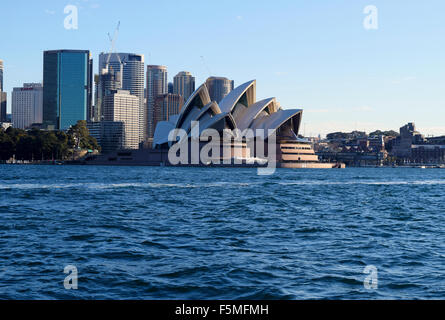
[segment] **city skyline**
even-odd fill
[[[421,131],[427,134],[444,135],[445,128],[441,122],[445,112],[441,92],[444,84],[443,73],[442,45],[436,40],[444,30],[439,11],[445,5],[439,1],[433,1],[422,7],[400,1],[389,3],[377,1],[372,2],[379,10],[379,30],[365,30],[363,9],[370,4],[367,0],[350,3],[345,1],[325,2],[316,4],[281,1],[279,6],[275,4],[258,4],[248,1],[238,4],[234,10],[230,4],[180,3],[176,5],[136,1],[140,9],[136,12],[121,9],[125,6],[114,1],[105,2],[99,0],[73,3],[79,7],[79,25],[77,30],[67,30],[63,28],[64,5],[51,0],[28,5],[18,12],[11,3],[4,6],[5,17],[0,23],[0,27],[10,26],[1,47],[0,54],[5,66],[4,82],[9,102],[13,87],[20,87],[24,83],[42,81],[42,51],[56,49],[86,49],[92,52],[96,72],[99,52],[108,52],[109,43],[106,34],[112,31],[117,21],[122,21],[121,32],[116,47],[117,52],[135,52],[146,55],[146,64],[159,64],[168,66],[171,76],[185,69],[195,75],[197,84],[203,83],[210,75],[228,77],[238,84],[256,78],[261,84],[262,99],[277,96],[285,109],[298,107],[304,109],[305,117],[303,133],[314,135],[337,131],[388,129],[396,130],[404,123],[415,121]],[[174,20],[191,6],[197,10],[191,10],[186,28]],[[172,15],[167,19],[154,14],[157,9],[170,9]],[[141,28],[136,27],[143,12],[151,12]],[[44,41],[27,33],[31,27],[38,33],[45,34]],[[273,26],[260,23],[268,16],[275,18]],[[216,20],[213,28],[201,28],[212,19]],[[222,42],[239,50],[223,50]],[[166,27],[151,31],[163,21]],[[24,36],[24,41],[17,43],[12,40]],[[212,32],[218,32],[218,39],[212,38]],[[197,48],[197,42],[207,43]],[[405,21],[417,21],[411,25]],[[7,111],[11,113],[11,102]]]

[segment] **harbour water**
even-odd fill
[[[401,168],[326,170],[278,170],[274,176],[257,176],[255,169],[33,166],[4,166],[0,167],[0,299],[416,299],[445,299],[445,170],[437,169],[428,170]],[[66,266],[75,266],[78,271],[78,290],[65,290],[64,283]],[[374,266],[377,271],[378,289],[366,288],[366,266]]]

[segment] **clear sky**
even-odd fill
[[[145,54],[146,63],[168,65],[170,79],[181,70],[191,71],[196,77],[199,86],[210,74],[234,79],[237,85],[256,78],[258,99],[276,97],[284,108],[304,108],[305,133],[314,135],[337,131],[397,129],[408,122],[415,122],[419,130],[426,134],[445,135],[445,19],[445,0],[416,1],[396,0],[276,0],[272,1],[256,0],[171,0],[167,1],[135,0],[69,0],[9,1],[2,1],[0,12],[0,58],[5,62],[5,87],[8,92],[25,82],[42,81],[43,51],[53,49],[90,49],[93,55],[96,74],[98,54],[111,48],[107,33],[113,33],[118,21],[122,21],[116,51]],[[65,30],[64,25],[64,7],[70,4],[79,7],[79,24],[77,30]],[[374,5],[378,10],[378,29],[368,30],[362,25],[367,15],[363,12],[366,5]],[[207,68],[200,57],[205,56]]]

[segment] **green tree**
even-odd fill
[[[13,128],[9,128],[5,131],[0,128],[0,161],[6,161],[10,159],[15,155],[16,160],[25,160],[30,161],[37,160],[64,160],[69,158],[73,153],[72,148],[100,150],[97,140],[90,136],[89,132],[86,126],[86,121],[79,121],[76,125],[71,128],[67,133],[63,131],[44,131],[34,128],[28,131]]]
[[[16,148],[19,141],[21,137],[23,137],[27,135],[26,131],[23,130],[10,127],[6,130],[6,133],[9,137],[11,140],[13,144],[13,151],[12,149],[13,155],[16,154]]]
[[[65,132],[61,131],[57,131],[53,133],[57,139],[57,141],[54,147],[55,157],[55,158],[59,160],[63,160],[67,158],[69,153],[68,135]]]
[[[26,136],[21,136],[18,141],[16,147],[16,159],[19,160],[30,161],[35,160],[34,156],[36,143],[36,138],[30,135],[24,135]]]
[[[0,160],[5,161],[6,161],[12,158],[14,154],[15,146],[13,141],[10,137],[10,136],[6,134],[2,128],[0,131]]]
[[[89,130],[88,130],[86,121],[78,121],[76,125],[72,126],[68,131],[69,141],[71,145],[78,149],[84,149],[99,150],[100,148],[98,144],[96,139],[90,136]]]
[[[380,136],[391,137],[395,137],[399,136],[399,132],[398,134],[397,132],[392,130],[386,131],[377,130],[369,134],[369,136]]]

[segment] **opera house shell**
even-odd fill
[[[250,128],[252,133],[261,132],[266,132],[266,136],[256,137],[266,141],[274,133],[276,138],[276,150],[268,150],[268,152],[276,152],[277,167],[294,168],[333,168],[335,164],[320,163],[318,158],[309,142],[298,138],[299,131],[302,119],[303,110],[297,109],[282,109],[274,97],[256,102],[256,79],[243,84],[233,90],[220,102],[211,101],[208,89],[205,84],[201,85],[190,97],[181,110],[180,114],[172,117],[168,120],[157,124],[153,141],[153,148],[159,150],[171,148],[174,142],[169,141],[169,135],[172,130],[180,130],[187,133],[189,138],[195,124],[199,122],[199,131],[202,132],[207,129],[213,129],[219,132],[222,136],[224,132],[239,131],[243,132]],[[233,152],[232,156],[251,158],[258,158],[254,151],[249,150],[239,153]],[[246,147],[233,144],[232,149],[240,148],[246,150]]]

